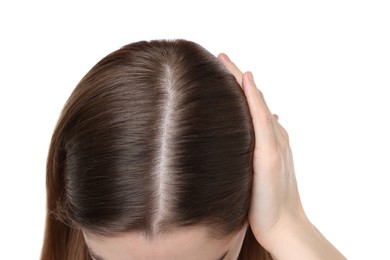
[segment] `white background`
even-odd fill
[[[104,56],[130,42],[166,38],[183,38],[197,42],[214,54],[225,52],[243,71],[252,70],[258,86],[263,92],[272,112],[277,114],[290,135],[297,177],[303,203],[309,218],[336,247],[349,259],[390,259],[389,245],[390,151],[390,101],[390,2],[377,0],[277,1],[140,1],[110,1],[64,1],[60,4],[55,1],[2,1],[0,5],[0,187],[0,219],[1,259],[38,259],[42,243],[45,211],[45,165],[50,138],[60,112],[68,96],[85,73]]]

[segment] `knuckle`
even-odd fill
[[[290,142],[290,138],[288,132],[287,131],[283,129],[283,134],[288,144]]]
[[[268,113],[264,113],[261,117],[262,122],[264,123],[266,127],[272,127],[273,125],[273,117],[272,115]]]

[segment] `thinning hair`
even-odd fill
[[[246,222],[250,202],[253,168],[254,132],[248,106],[243,91],[234,77],[217,58],[197,43],[183,39],[140,41],[126,45],[104,57],[82,78],[65,104],[53,133],[48,154],[46,174],[47,204],[46,227],[41,259],[69,259],[75,260],[90,259],[82,233],[83,229],[101,236],[113,236],[126,232],[139,232],[150,238],[177,227],[204,224],[211,228],[211,236],[217,238],[238,232]],[[248,228],[239,259],[270,259],[268,254],[257,242],[250,228]]]

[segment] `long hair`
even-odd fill
[[[48,153],[46,173],[47,207],[45,232],[41,260],[79,260],[90,259],[81,229],[104,236],[136,231],[151,237],[176,227],[204,224],[212,228],[215,238],[239,232],[246,220],[250,203],[253,167],[254,130],[244,93],[233,76],[214,55],[196,43],[182,39],[142,41],[126,45],[103,58],[82,78],[65,104],[53,133]],[[254,237],[249,226],[246,234],[239,258],[249,260],[271,259]]]

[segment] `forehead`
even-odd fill
[[[209,228],[202,226],[184,227],[178,228],[169,233],[159,235],[151,241],[139,233],[132,232],[124,233],[119,236],[113,237],[98,237],[85,231],[83,233],[87,244],[93,254],[102,257],[95,260],[125,260],[152,259],[156,260],[175,259],[186,259],[190,260],[194,259],[217,260],[232,246],[234,235],[225,237],[221,239],[211,239],[209,236]]]

